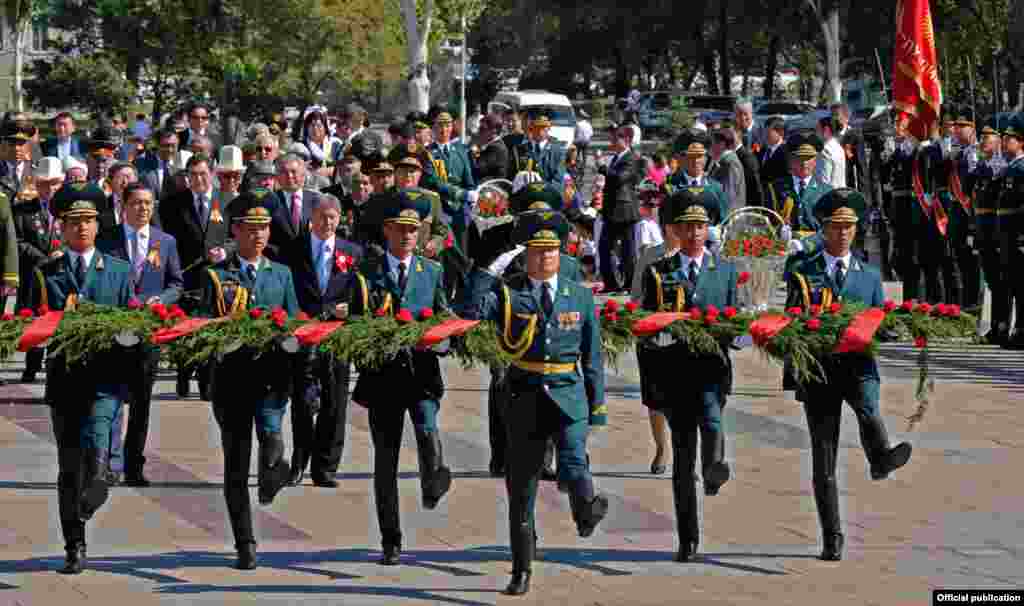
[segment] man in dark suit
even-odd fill
[[[362,257],[362,247],[336,237],[341,215],[340,203],[332,194],[321,195],[313,211],[309,229],[304,229],[301,235],[290,242],[284,258],[292,273],[300,308],[312,318],[323,320],[344,319],[367,312],[368,294],[364,280],[356,271]],[[311,474],[314,485],[322,487],[337,487],[335,478],[344,448],[349,390],[350,367],[348,363],[313,351],[305,354],[293,389],[291,410],[293,438],[290,484],[299,485],[306,467],[312,461]]]
[[[189,188],[172,196],[159,205],[160,220],[163,230],[175,238],[183,269],[185,294],[181,305],[190,313],[198,303],[190,293],[195,293],[202,287],[202,279],[209,265],[223,261],[236,244],[230,240],[225,210],[213,185],[213,179],[208,159],[203,156],[192,156],[186,164],[189,178]],[[178,395],[186,398],[189,391],[189,380],[193,369],[178,368]],[[206,399],[208,383],[205,373],[200,373],[199,378],[201,395]]]
[[[616,292],[622,290],[632,283],[636,251],[634,226],[641,218],[636,189],[637,185],[645,178],[646,164],[643,158],[631,149],[633,133],[632,122],[628,120],[614,130],[611,148],[615,153],[608,165],[599,170],[605,176],[604,205],[601,212],[604,221],[599,244],[600,266],[606,292]],[[622,240],[621,257],[623,280],[619,280],[617,270],[612,265],[612,246]]]
[[[127,185],[138,181],[136,170],[133,165],[125,162],[116,162],[108,171],[108,180],[111,192],[107,197],[107,206],[101,210],[98,218],[100,225],[101,239],[103,234],[124,223],[124,191]],[[155,216],[155,211],[150,213],[154,221],[158,221]]]
[[[740,132],[736,130],[737,143],[734,151],[742,166],[745,185],[746,205],[754,206],[762,204],[763,196],[762,186],[760,178],[760,167],[756,156],[750,147],[740,144]]]
[[[501,137],[502,125],[500,118],[490,114],[481,119],[479,134],[480,140],[483,144],[480,149],[480,155],[475,167],[475,176],[478,183],[496,178],[505,178],[508,169],[509,157],[509,152]]]
[[[176,164],[176,159],[179,141],[177,133],[172,129],[165,129],[156,134],[158,146],[156,153],[147,153],[137,158],[136,163],[139,174],[139,180],[157,195],[158,203],[173,190],[173,174],[180,168]],[[156,216],[160,215],[158,206]]]
[[[764,132],[764,143],[759,152],[760,172],[760,180],[763,185],[773,183],[789,175],[785,142],[785,121],[780,118],[772,118],[767,123]],[[764,200],[762,195],[762,205]]]
[[[52,123],[56,136],[45,140],[41,146],[42,156],[55,157],[63,161],[68,157],[74,157],[82,161],[85,157],[85,149],[78,137],[74,136],[75,126],[72,115],[67,112],[60,112],[53,119]]]
[[[219,149],[221,142],[215,138],[209,130],[210,120],[210,109],[205,104],[199,103],[194,103],[188,109],[187,115],[188,119],[189,127],[181,133],[180,140],[180,149],[189,149],[194,139],[198,137],[204,137],[209,139],[210,147],[208,154],[212,154]]]
[[[3,128],[5,134],[3,144],[3,160],[0,164],[0,193],[6,194],[9,200],[15,200],[21,188],[25,176],[30,175],[33,168],[32,161],[32,142],[37,133],[36,127],[27,120],[17,120],[8,123]]]
[[[272,222],[271,239],[266,252],[267,258],[283,263],[285,253],[291,242],[299,237],[304,228],[307,228],[314,208],[319,200],[321,194],[303,188],[307,170],[305,161],[296,154],[288,153],[277,161],[277,181],[279,188],[274,197],[269,197],[270,202],[267,208],[271,213]]]
[[[123,222],[110,228],[101,234],[96,246],[107,255],[131,263],[135,298],[147,305],[159,303],[169,305],[179,301],[184,283],[175,238],[150,224],[155,208],[155,195],[143,184],[135,182],[127,185],[123,191]],[[143,454],[148,432],[152,391],[159,360],[159,349],[155,347],[142,347],[143,371],[130,386],[131,406],[123,452],[120,437],[123,413],[121,408],[113,420],[111,444],[111,470],[116,474],[123,455],[123,465],[126,485],[141,487],[150,485],[143,473],[145,458]]]

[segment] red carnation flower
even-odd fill
[[[287,316],[272,316],[272,320],[274,324],[280,328],[284,328],[286,324],[287,320]]]
[[[0,320],[5,321],[9,321],[13,320],[15,316],[14,315],[13,313],[4,313],[1,317],[0,315]]]
[[[435,314],[431,308],[424,308],[420,311],[419,316],[421,320],[426,320],[432,318]]]
[[[42,316],[45,315],[51,311],[49,307],[45,304],[43,304],[38,307],[37,312],[36,312],[38,316]]]
[[[567,253],[571,256],[576,256],[577,254],[578,248],[577,244],[573,243],[570,243],[567,247]]]
[[[885,312],[889,313],[897,309],[898,305],[892,300],[886,300],[883,308]]]
[[[150,311],[162,318],[166,318],[167,312],[166,306],[161,303],[155,303],[150,306]]]
[[[18,313],[19,317],[26,319],[33,317],[33,311],[29,308],[22,308]]]
[[[810,318],[805,324],[806,328],[811,331],[818,331],[821,327],[821,321],[816,318]]]
[[[786,312],[791,315],[801,315],[803,312],[802,308],[797,306],[793,306],[786,309]]]
[[[374,313],[374,317],[385,317],[387,314],[386,310],[382,308],[378,308]]]
[[[58,248],[62,245],[61,240],[57,239],[52,239],[50,243],[51,248]]]
[[[910,301],[904,301],[901,306],[900,306],[903,311],[907,311],[908,312],[912,311],[914,306],[914,301],[912,300]]]
[[[915,338],[914,345],[916,348],[925,348],[927,345],[927,340],[924,336],[920,336]]]
[[[751,277],[750,272],[745,271],[740,273],[737,282],[737,286],[742,285],[749,281]]]
[[[939,303],[932,309],[934,314],[942,316],[947,315],[947,305],[943,303]]]
[[[724,307],[723,314],[726,319],[731,319],[736,316],[738,312],[736,308],[731,306]]]
[[[616,300],[612,299],[608,299],[605,304],[605,310],[609,312],[617,312],[619,309],[619,304]]]
[[[250,314],[249,314],[251,318],[256,319],[260,318],[263,314],[263,309],[259,308],[255,308],[251,310],[250,309]]]
[[[138,298],[132,297],[129,301],[127,305],[128,309],[133,310],[140,310],[143,306],[142,302]]]
[[[809,309],[810,314],[814,316],[819,316],[822,312],[822,306],[820,305],[811,305]]]
[[[705,309],[706,316],[717,317],[720,313],[719,309],[713,305],[708,305]]]
[[[703,317],[703,313],[699,307],[694,307],[689,310],[691,320],[700,321]]]
[[[830,313],[835,314],[839,313],[842,309],[842,304],[837,302],[836,303],[832,303],[829,307],[829,309]]]
[[[704,323],[709,326],[717,324],[719,322],[717,313],[713,315],[709,314],[704,317]]]
[[[916,307],[916,311],[920,313],[927,314],[931,312],[932,308],[931,304],[926,303],[922,303]]]
[[[454,240],[453,233],[449,231],[445,239],[444,244],[444,249],[451,249],[454,245]]]
[[[401,309],[396,315],[396,319],[400,322],[406,323],[414,321],[414,319],[411,313],[408,309]]]
[[[636,312],[639,308],[639,304],[634,301],[630,301],[625,304],[626,311],[631,313]]]
[[[176,317],[180,315],[184,315],[184,311],[178,304],[172,304],[168,307],[168,311],[171,316]]]
[[[961,309],[959,305],[956,304],[952,304],[947,307],[947,315],[951,317],[959,317],[961,314]]]
[[[310,317],[307,313],[303,312],[299,312],[296,317],[297,320],[304,321],[309,321]]]
[[[611,322],[615,322],[618,321],[618,316],[617,312],[611,311],[613,312],[610,312],[605,316],[607,320]]]

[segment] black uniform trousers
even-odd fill
[[[950,219],[949,244],[953,260],[960,275],[962,292],[961,297],[962,302],[948,301],[952,303],[958,303],[965,307],[972,307],[981,303],[981,279],[979,261],[970,240],[971,226],[974,220],[972,215],[960,205],[955,199],[951,204]]]
[[[488,420],[491,457],[489,466],[493,470],[504,470],[508,461],[507,446],[506,405],[510,394],[507,383],[507,368],[500,366],[492,366],[490,383],[488,393]]]
[[[320,409],[315,414],[305,401],[305,383],[297,380],[292,399],[291,416],[293,439],[293,464],[299,464],[304,471],[307,463],[311,463],[311,470],[314,475],[322,474],[331,476],[337,473],[345,445],[347,414],[349,399],[350,364],[326,355],[317,355],[313,361],[312,376],[320,384]]]
[[[85,545],[85,523],[81,518],[81,497],[85,481],[87,452],[82,443],[80,428],[90,411],[84,406],[59,406],[51,406],[52,427],[58,450],[58,464],[59,468],[57,486],[60,520],[66,548],[70,550],[79,545]]]
[[[141,358],[141,371],[131,384],[129,392],[130,404],[128,411],[128,419],[124,445],[124,468],[127,475],[141,474],[145,463],[144,450],[147,439],[150,420],[152,392],[159,364],[160,352],[159,348],[144,348],[140,353]],[[120,431],[120,425],[115,423],[114,431]]]
[[[600,260],[600,269],[605,285],[606,290],[621,290],[632,284],[636,258],[635,221],[622,222],[609,220],[604,222],[598,244]],[[613,266],[612,253],[617,240],[622,242],[620,259],[623,282],[619,284],[617,269]]]
[[[1010,330],[1010,286],[1007,282],[1007,274],[1003,266],[1004,256],[1008,261],[1010,254],[1007,250],[1008,239],[1006,231],[990,215],[979,220],[975,240],[981,266],[987,286],[991,293],[991,328],[1004,336]]]

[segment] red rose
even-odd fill
[[[913,300],[909,301],[904,301],[901,306],[900,306],[903,311],[905,311],[909,312],[913,310],[914,304]]]
[[[704,317],[704,323],[709,326],[714,325],[718,323],[718,315],[716,314],[713,315],[709,314]]]
[[[400,322],[406,323],[414,321],[414,319],[411,313],[408,309],[401,309],[396,315],[396,319]]]
[[[386,310],[382,308],[378,308],[374,313],[374,317],[385,317],[387,314]]]
[[[927,345],[927,340],[924,336],[920,336],[915,338],[914,345],[916,348],[925,348]]]
[[[829,309],[830,313],[835,314],[839,313],[842,309],[842,304],[837,302],[836,303],[832,303],[829,307]]]
[[[724,307],[723,314],[726,319],[731,319],[736,316],[738,312],[736,308],[731,306]]]
[[[821,314],[822,312],[822,306],[820,305],[811,305],[809,308],[809,313],[813,316],[817,316]]]
[[[883,308],[885,312],[889,313],[897,309],[898,305],[892,300],[886,300]]]
[[[251,310],[250,309],[250,314],[249,314],[251,318],[256,319],[260,318],[263,314],[263,309],[259,308],[255,308]]]
[[[608,299],[605,304],[605,310],[609,312],[617,312],[619,309],[619,304],[616,300],[612,299]]]
[[[423,308],[420,312],[419,316],[421,320],[426,320],[432,318],[435,314],[431,308]]]
[[[162,318],[166,318],[167,310],[165,306],[161,303],[155,303],[150,306],[150,311],[156,315]]]
[[[176,317],[184,315],[184,311],[179,305],[175,304],[171,304],[168,308],[168,312],[172,317]]]
[[[452,232],[449,231],[445,239],[444,244],[444,248],[447,249],[454,247],[454,240]]]
[[[821,327],[821,321],[816,318],[810,318],[805,324],[806,328],[811,331],[818,331]]]
[[[630,301],[625,304],[626,311],[631,313],[636,312],[639,308],[639,304],[634,301]]]
[[[751,277],[750,272],[745,271],[740,273],[737,282],[737,286],[742,285],[749,281]]]
[[[705,309],[706,316],[717,317],[720,313],[719,309],[713,305],[708,305]]]
[[[50,308],[45,304],[43,304],[38,307],[37,312],[36,312],[38,316],[41,316],[45,315],[50,312]]]
[[[353,258],[345,254],[340,251],[336,251],[335,256],[335,265],[338,270],[342,272],[347,272],[353,263]]]
[[[51,248],[55,249],[60,247],[62,245],[61,240],[57,239],[52,239],[50,243]]]
[[[939,303],[933,308],[933,312],[937,315],[942,316],[947,315],[947,305],[943,303]]]
[[[138,298],[132,297],[129,301],[127,307],[131,310],[140,310],[143,306],[142,302]]]
[[[703,316],[702,312],[699,307],[694,307],[689,310],[690,315],[690,319],[697,321],[701,320]]]
[[[618,316],[617,312],[612,311],[612,312],[607,313],[605,317],[608,321],[614,322],[618,321]]]
[[[786,309],[786,312],[791,315],[801,315],[803,312],[802,308],[797,306],[793,306]]]
[[[918,305],[915,311],[925,314],[929,314],[932,310],[932,306],[927,303],[922,303]]]
[[[959,317],[961,313],[961,309],[959,305],[955,304],[950,304],[952,305],[947,306],[947,315],[951,317]]]
[[[310,320],[310,316],[304,312],[299,312],[296,317],[297,320],[304,321],[308,321]]]
[[[19,317],[26,319],[33,317],[33,311],[29,308],[22,308],[18,313]]]
[[[1,317],[0,315],[0,320],[5,321],[9,321],[13,320],[15,316],[14,315],[13,313],[4,313]]]

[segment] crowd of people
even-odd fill
[[[192,315],[218,317],[253,308],[326,320],[368,314],[456,312],[465,317],[497,321],[499,345],[516,360],[510,367],[492,367],[488,403],[492,475],[507,478],[513,569],[509,594],[527,593],[537,540],[533,511],[538,479],[556,480],[568,497],[580,537],[591,536],[610,506],[593,484],[586,447],[589,429],[607,423],[600,332],[588,281],[600,280],[603,294],[627,293],[648,311],[736,306],[736,266],[719,254],[721,224],[737,209],[760,205],[776,212],[794,258],[788,273],[790,302],[807,307],[837,297],[878,306],[890,254],[883,251],[881,272],[868,264],[862,228],[875,210],[893,224],[893,260],[907,298],[975,305],[981,289],[968,265],[977,251],[993,300],[992,343],[1020,349],[1024,331],[1011,332],[1011,301],[1020,311],[1024,295],[1009,274],[1019,250],[1024,135],[1016,121],[1002,134],[986,128],[975,146],[972,125],[962,117],[924,142],[909,137],[907,116],[897,116],[894,132],[873,149],[848,126],[849,111],[840,104],[810,132],[789,133],[779,118],[754,128],[750,104],[740,101],[733,121],[679,132],[668,152],[647,158],[636,148],[637,130],[630,120],[610,127],[610,154],[594,159],[597,173],[586,188],[591,131],[569,146],[551,138],[548,116],[515,112],[481,115],[471,135],[457,132],[459,121],[444,107],[409,114],[378,135],[361,107],[348,105],[334,119],[325,107],[310,107],[290,126],[279,114],[249,128],[243,141],[226,141],[210,129],[211,109],[198,103],[151,132],[141,118],[125,137],[123,125],[102,124],[82,139],[67,112],[52,118],[55,137],[43,141],[29,116],[11,112],[1,125],[0,218],[6,224],[2,273],[8,301],[19,308],[72,310],[85,301],[110,305],[179,305]],[[283,487],[300,484],[308,471],[315,487],[334,488],[344,446],[349,400],[368,407],[374,450],[374,490],[384,565],[400,563],[402,543],[396,470],[406,412],[415,429],[423,507],[434,510],[452,486],[437,422],[444,391],[439,359],[445,344],[427,351],[407,349],[378,369],[360,369],[352,393],[350,365],[313,351],[227,352],[211,363],[176,368],[178,396],[190,396],[194,377],[201,399],[210,400],[224,448],[224,492],[242,570],[258,565],[247,484],[254,429],[258,440],[258,499],[268,506]],[[59,448],[58,494],[67,555],[63,573],[80,573],[86,564],[85,526],[116,484],[146,487],[145,455],[153,384],[160,361],[159,349],[142,343],[130,356],[137,373],[125,373],[119,349],[79,366],[49,355],[46,392]],[[730,343],[715,357],[661,336],[638,347],[642,389],[657,447],[651,473],[665,474],[671,453],[681,561],[691,560],[699,545],[694,470],[699,450],[706,496],[715,496],[730,477],[721,414],[732,385]],[[794,385],[807,406],[825,561],[842,557],[835,464],[841,403],[854,406],[873,477],[880,480],[909,461],[910,445],[890,446],[879,411],[877,365],[866,357],[825,369],[837,391]],[[47,353],[37,348],[27,354],[23,382],[34,382]],[[289,462],[281,422],[290,402],[292,432]],[[495,180],[513,183],[510,192],[479,187]],[[684,390],[676,378],[681,367],[695,377]]]

